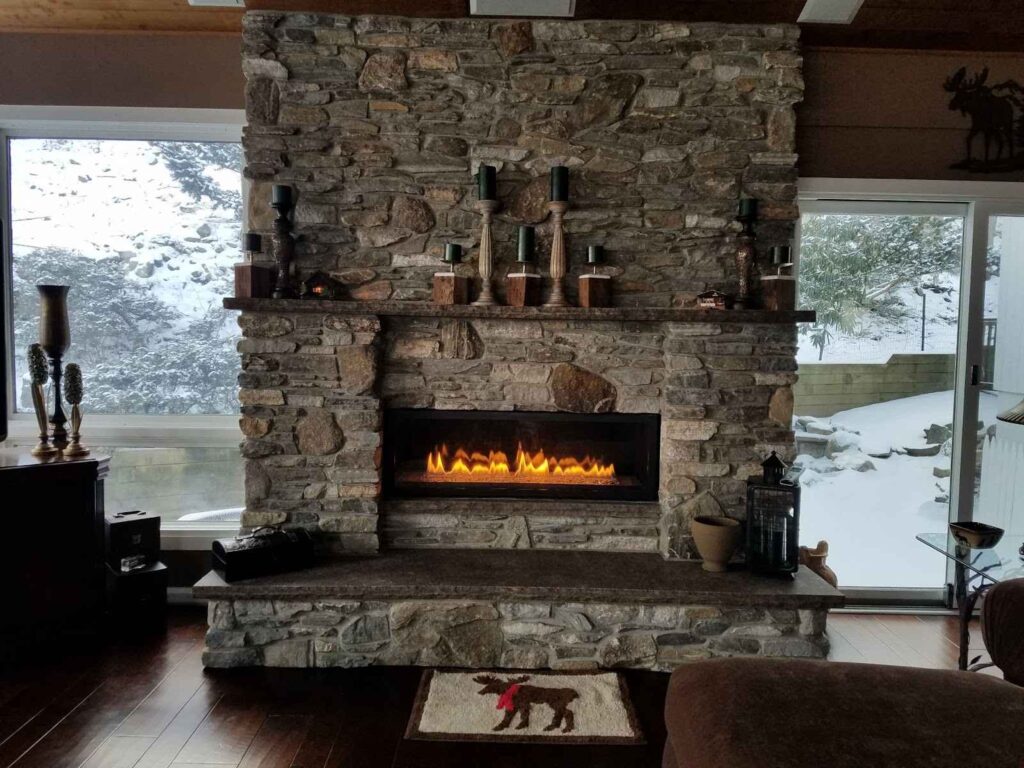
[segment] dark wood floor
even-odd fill
[[[413,742],[402,737],[421,670],[405,668],[345,670],[245,670],[204,672],[200,662],[205,615],[197,610],[173,610],[166,632],[146,640],[113,642],[101,650],[75,654],[60,648],[44,663],[26,665],[0,674],[0,768],[163,768],[191,766],[251,768],[416,768],[430,766],[484,766],[494,768],[564,766],[658,766],[664,737],[661,715],[667,675],[627,671],[629,687],[649,743],[642,747],[580,747]],[[889,616],[840,614],[829,618],[834,659],[945,668],[956,667],[955,621],[948,617]]]

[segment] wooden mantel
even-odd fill
[[[617,307],[613,308],[478,306],[470,305],[438,305],[426,302],[406,301],[364,301],[242,298],[225,298],[223,304],[226,309],[250,312],[316,312],[332,314],[475,319],[520,320],[622,321],[633,322],[730,323],[779,324],[811,323],[816,320],[816,312],[809,310],[786,311],[782,312],[752,309],[736,310],[715,310],[692,308]]]

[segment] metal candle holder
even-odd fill
[[[289,214],[292,208],[291,194],[279,196],[277,194],[270,204],[278,214],[273,224],[272,247],[273,256],[277,267],[277,272],[272,297],[276,299],[285,298],[291,298],[293,293],[291,283],[291,266],[294,256],[294,241],[292,235],[292,224]]]
[[[745,198],[740,201],[740,208],[737,220],[743,225],[743,230],[739,237],[739,242],[736,252],[736,264],[738,276],[738,291],[734,304],[737,309],[750,308],[753,302],[750,286],[751,272],[755,258],[755,234],[753,225],[757,217],[757,199]]]
[[[479,270],[481,278],[481,290],[479,296],[472,304],[479,306],[492,306],[497,304],[492,289],[491,279],[493,271],[493,256],[492,247],[491,224],[493,214],[498,208],[500,203],[496,200],[482,199],[474,203],[474,207],[482,216],[481,232],[479,250]]]
[[[67,417],[64,411],[61,397],[63,372],[62,361],[63,355],[70,345],[71,339],[67,305],[68,285],[36,285],[40,298],[39,343],[49,359],[53,398],[53,410],[49,420],[52,427],[52,443],[55,448],[62,450],[68,446],[68,434],[66,429]]]
[[[550,296],[543,306],[552,307],[560,307],[571,306],[565,296],[563,283],[567,269],[563,219],[570,204],[566,201],[549,201],[548,206],[552,220],[552,235],[550,269],[550,274],[552,285]]]

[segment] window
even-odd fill
[[[941,602],[953,577],[944,558],[914,539],[920,533],[944,532],[949,520],[979,520],[1007,529],[1001,554],[1016,562],[1024,518],[1016,486],[1024,427],[1000,421],[996,415],[1024,397],[1014,299],[1020,288],[1024,201],[1024,184],[1002,183],[804,179],[800,181],[801,214],[797,265],[799,304],[817,311],[817,323],[800,328],[798,381],[794,386],[794,428],[802,477],[802,544],[830,541],[830,560],[845,592],[855,600]]]
[[[173,123],[46,120],[14,121],[2,144],[8,182],[9,246],[6,260],[12,296],[9,324],[12,341],[12,435],[31,437],[31,400],[27,385],[26,347],[37,339],[38,283],[67,283],[72,342],[64,361],[80,364],[85,385],[83,439],[91,448],[113,456],[105,494],[108,511],[142,508],[160,513],[166,522],[236,523],[242,503],[242,467],[237,448],[237,326],[233,315],[222,310],[221,299],[233,292],[233,264],[238,261],[243,204],[239,115],[216,113],[219,122],[182,124],[180,112]],[[7,127],[0,111],[0,131]],[[147,110],[136,117],[153,118]]]

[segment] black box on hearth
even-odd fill
[[[127,571],[157,562],[160,555],[160,516],[152,513],[139,511],[111,513],[105,516],[105,549],[107,565],[115,571]]]

